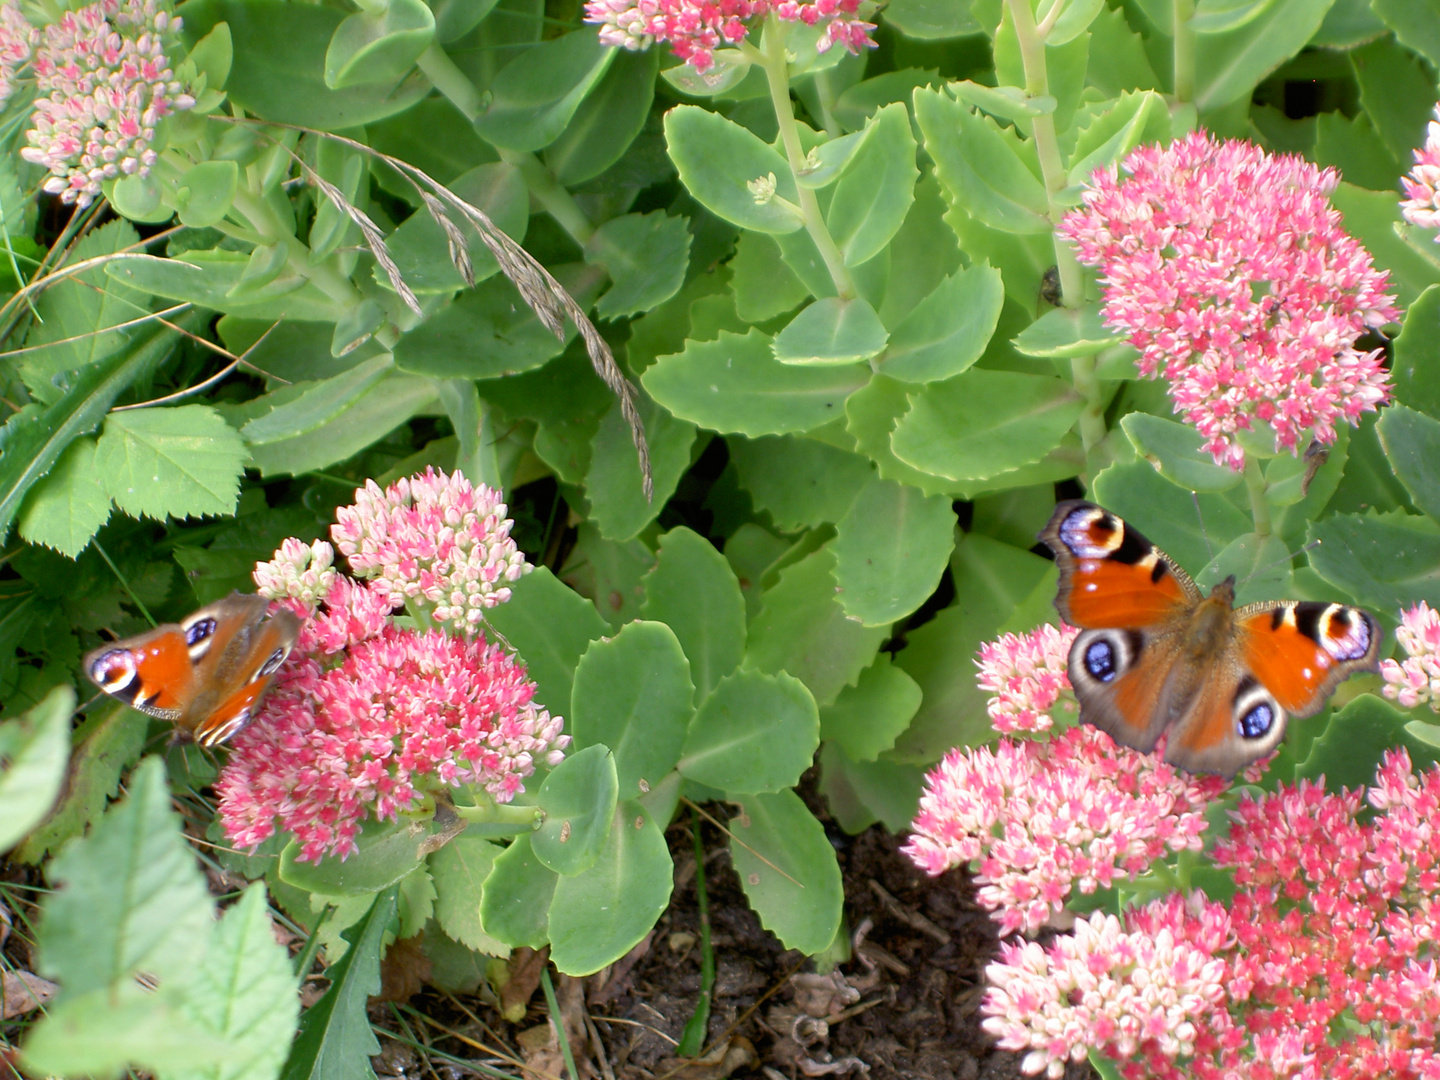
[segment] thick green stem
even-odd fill
[[[758,60],[765,72],[782,142],[792,175],[798,177],[804,166],[805,158],[790,96],[785,24],[771,14],[767,19],[763,40],[763,51],[746,46],[747,54]],[[824,263],[841,300],[850,300],[859,295],[855,283],[840,251],[826,225],[814,190],[797,184],[798,203],[808,232]]]
[[[1244,473],[1248,493],[1250,497],[1252,517],[1257,535],[1261,537],[1268,537],[1272,532],[1272,523],[1270,506],[1266,498],[1267,485],[1259,463],[1253,456],[1247,455]]]
[[[1029,0],[1007,0],[1015,30],[1025,74],[1027,95],[1032,99],[1049,96],[1048,75],[1044,41],[1036,25]],[[1048,200],[1048,213],[1053,225],[1058,227],[1066,211],[1057,197],[1069,185],[1052,113],[1033,118],[1032,132]],[[1096,375],[1097,358],[1093,355],[1072,359],[1072,383],[1086,401],[1079,423],[1079,432],[1087,456],[1106,436],[1101,388]],[[1053,243],[1064,307],[1078,308],[1083,298],[1083,276],[1071,246],[1056,233]]]
[[[1191,22],[1195,13],[1195,0],[1172,0],[1172,16],[1174,24],[1173,55],[1174,97],[1178,103],[1192,103],[1195,98],[1196,35]]]
[[[417,65],[421,71],[444,96],[472,123],[483,111],[481,94],[467,75],[458,67],[439,44],[433,42],[418,59]]]
[[[532,831],[544,823],[544,811],[534,805],[502,804],[491,802],[485,805],[468,806],[457,804],[452,808],[459,817],[472,824],[499,825],[515,826],[518,831]]]
[[[359,304],[364,298],[348,278],[340,274],[326,260],[312,265],[310,249],[294,235],[263,200],[244,188],[236,190],[233,205],[267,244],[284,244],[287,251],[287,265],[296,274],[307,279],[329,297],[348,307]]]

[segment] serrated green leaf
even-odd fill
[[[1054,308],[1042,315],[1012,341],[1016,351],[1028,356],[1047,358],[1068,358],[1091,355],[1117,343],[1116,337],[1104,324],[1097,304],[1087,304],[1077,308]]]
[[[1335,515],[1310,527],[1308,540],[1316,545],[1310,552],[1310,564],[1321,577],[1357,603],[1388,613],[1392,617],[1421,600],[1440,608],[1440,534],[1431,519],[1396,513],[1377,517]]]
[[[350,407],[394,367],[393,358],[388,354],[381,354],[360,362],[348,371],[318,382],[294,384],[291,397],[243,425],[241,432],[247,442],[256,445],[290,439],[316,430]]]
[[[808,768],[819,743],[819,720],[815,701],[802,682],[784,673],[771,675],[742,670],[725,677],[695,713],[685,737],[678,768],[686,778],[731,795],[775,791],[797,784],[803,771]]]
[[[845,688],[833,703],[820,710],[821,738],[838,742],[847,757],[856,762],[873,762],[883,753],[893,747],[896,739],[906,728],[919,710],[923,697],[920,685],[901,668],[893,664],[890,654],[881,652],[853,686]]]
[[[638,403],[650,453],[653,498],[646,498],[631,429],[617,400],[601,418],[592,443],[589,466],[585,476],[585,494],[590,503],[590,517],[605,539],[624,541],[636,537],[661,513],[691,462],[691,450],[697,435],[694,423],[678,418],[643,392]]]
[[[866,123],[857,146],[837,184],[825,220],[847,266],[857,267],[877,255],[897,233],[914,199],[914,188],[920,172],[915,164],[916,143],[912,132],[908,108],[898,101],[881,107]]]
[[[31,489],[22,508],[18,523],[20,536],[32,544],[43,544],[72,558],[76,558],[110,517],[112,506],[110,496],[95,467],[95,439],[81,438],[74,441],[58,459],[52,471]]]
[[[55,688],[23,717],[0,724],[0,852],[11,849],[49,813],[62,787],[69,755],[70,720],[75,706],[75,692],[68,684]]]
[[[1200,589],[1206,592],[1228,577],[1235,577],[1236,605],[1260,600],[1282,598],[1292,594],[1291,552],[1284,540],[1274,535],[1262,537],[1255,533],[1247,533],[1237,538],[1223,548],[1194,578]]]
[[[38,935],[42,973],[63,983],[65,997],[121,986],[142,969],[161,979],[187,971],[193,960],[194,943],[208,935],[212,910],[205,884],[170,805],[162,760],[151,756],[132,773],[128,797],[108,812],[88,837],[70,845],[50,863],[50,878],[66,886],[49,897]]]
[[[26,1041],[24,1060],[29,1067],[44,1075],[102,1076],[119,1073],[130,1063],[169,1077],[205,1075],[216,1061],[223,1061],[229,1049],[226,1041],[199,1027],[186,1016],[179,1001],[146,993],[139,985],[131,983],[71,996],[51,1005],[47,1015]]]
[[[1131,461],[1109,467],[1096,476],[1091,488],[1091,496],[1102,505],[1118,514],[1188,570],[1204,567],[1215,551],[1254,529],[1249,517],[1223,494],[1202,492],[1197,494],[1164,478],[1147,462]]]
[[[1364,112],[1395,159],[1407,166],[1412,162],[1412,149],[1422,144],[1436,89],[1433,73],[1427,69],[1421,60],[1387,35],[1349,52],[1348,57],[1357,81]]]
[[[308,892],[336,897],[351,897],[377,893],[399,882],[413,871],[423,860],[422,846],[434,830],[433,822],[420,823],[411,818],[400,817],[387,823],[367,818],[356,840],[357,850],[344,859],[329,857],[314,861],[300,861],[302,847],[298,840],[292,840],[280,854],[279,876],[285,882]]]
[[[1376,429],[1396,476],[1404,486],[1414,507],[1440,523],[1440,421],[1399,404],[1384,409],[1377,422]]]
[[[1133,412],[1121,419],[1121,427],[1139,455],[1147,460],[1162,476],[1181,487],[1198,492],[1222,492],[1237,486],[1243,479],[1243,474],[1215,462],[1213,457],[1204,447],[1202,438],[1194,428],[1149,413]]]
[[[755,509],[768,513],[777,528],[790,533],[843,519],[859,493],[874,476],[873,466],[863,457],[812,438],[789,436],[769,436],[752,439],[734,437],[727,440],[731,462],[735,465],[741,486],[748,492]]]
[[[1374,783],[1377,769],[1385,752],[1402,745],[1407,750],[1417,771],[1426,768],[1436,760],[1438,748],[1416,735],[1413,724],[1407,724],[1410,715],[1373,694],[1362,694],[1322,719],[1297,721],[1296,724],[1324,725],[1310,744],[1308,755],[1296,768],[1295,781],[1324,779],[1326,790],[1337,791],[1342,787],[1362,789]]]
[[[839,929],[843,896],[840,872],[835,853],[822,827],[793,790],[745,796],[736,799],[741,812],[730,821],[732,861],[748,898],[763,924],[786,946],[813,955],[829,946]]]
[[[784,364],[799,366],[847,366],[877,356],[885,347],[888,335],[873,307],[865,299],[857,297],[847,301],[829,297],[815,301],[801,312],[775,337],[772,346],[776,359]]]
[[[509,642],[526,665],[529,677],[537,683],[536,698],[553,713],[563,715],[570,707],[574,674],[579,660],[591,642],[606,635],[610,629],[591,603],[556,579],[549,569],[543,566],[512,583],[512,600],[487,612],[487,622]]]
[[[512,53],[513,57],[492,82],[484,109],[474,121],[478,133],[495,146],[518,152],[541,150],[560,136],[588,94],[597,86],[616,57],[617,50],[603,46],[588,26]]]
[[[625,955],[655,924],[669,903],[673,882],[673,866],[662,830],[638,802],[622,802],[616,809],[607,844],[598,861],[585,873],[558,878],[549,912],[550,959],[562,973],[577,976],[590,974]]]
[[[953,548],[956,519],[949,497],[927,496],[916,488],[875,477],[861,491],[845,517],[838,523],[834,547],[840,603],[846,614],[866,626],[886,626],[912,613],[935,591]]]
[[[1401,331],[1392,344],[1393,355],[1392,370],[1396,399],[1436,419],[1440,419],[1440,286],[1429,286],[1408,308]]]
[[[746,129],[717,113],[695,106],[681,105],[666,113],[664,123],[668,150],[688,191],[713,214],[745,229],[774,234],[792,233],[804,223],[796,205],[798,199],[794,180],[784,156]],[[759,202],[750,184],[774,176],[776,199]]]
[[[683,284],[692,240],[685,217],[672,217],[661,210],[646,214],[628,214],[606,221],[585,243],[585,258],[588,263],[603,267],[610,277],[612,285],[599,299],[596,309],[601,318],[613,319],[648,311],[673,296]]]
[[[883,374],[903,382],[926,383],[944,380],[967,370],[983,353],[994,332],[1004,300],[1003,283],[1000,273],[983,261],[958,271],[943,281],[896,325],[880,363]]]
[[[1196,79],[1194,103],[1202,113],[1220,108],[1249,95],[1262,79],[1286,60],[1300,51],[1319,28],[1334,0],[1278,0],[1244,25],[1222,32],[1198,34],[1195,45]]]
[[[111,496],[122,510],[134,517],[148,516],[158,519],[233,514],[239,494],[239,481],[248,457],[242,438],[214,409],[200,404],[110,413],[96,447],[95,469],[106,480]]]
[[[674,766],[685,738],[686,726],[693,712],[694,689],[685,655],[673,631],[662,622],[635,621],[627,624],[615,637],[592,643],[576,667],[570,717],[570,728],[579,746],[605,745],[614,753],[621,799],[636,797],[643,790],[639,784],[655,785]]]
[[[345,935],[350,944],[343,957],[327,969],[330,987],[304,1014],[280,1080],[376,1080],[369,1058],[381,1050],[371,1029],[365,1006],[369,997],[381,990],[380,971],[384,936],[396,914],[398,885],[377,893],[364,919]]]
[[[925,774],[918,766],[898,764],[888,760],[856,761],[848,757],[835,741],[827,741],[822,747],[819,758],[821,770],[819,789],[833,818],[848,834],[857,834],[878,821],[896,835],[909,828],[916,815]]]
[[[500,956],[507,952],[507,946],[487,932],[481,918],[481,905],[485,882],[494,869],[495,860],[505,849],[486,839],[462,834],[428,857],[428,869],[436,891],[435,916],[445,934],[471,949],[487,955]]]
[[[740,586],[727,560],[708,540],[682,525],[661,536],[655,565],[643,580],[645,599],[641,610],[644,617],[670,626],[688,660],[697,704],[715,688],[721,678],[733,672],[742,659],[746,637],[746,609]]]

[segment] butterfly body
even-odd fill
[[[1381,631],[1372,616],[1358,608],[1321,602],[1265,601],[1234,608],[1235,579],[1224,580],[1205,597],[1184,570],[1120,518],[1091,503],[1074,500],[1059,504],[1040,538],[1054,550],[1061,577],[1055,606],[1065,621],[1080,628],[1069,655],[1069,675],[1081,707],[1081,719],[1101,727],[1123,744],[1148,753],[1167,732],[1165,760],[1189,771],[1230,775],[1274,750],[1283,736],[1288,718],[1318,713],[1337,685],[1352,673],[1377,669]]]
[[[178,729],[207,747],[223,743],[253,719],[275,673],[294,645],[301,621],[291,612],[281,610],[266,618],[268,603],[263,597],[233,593],[228,597],[202,608],[178,623],[162,625],[149,632],[93,650],[83,660],[84,673],[104,692],[149,715],[175,723]]]

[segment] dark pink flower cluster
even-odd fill
[[[82,207],[100,194],[102,182],[124,175],[146,175],[157,157],[152,145],[158,120],[174,111],[190,108],[195,102],[176,79],[165,52],[165,41],[178,32],[182,22],[151,0],[103,0],[65,14],[46,28],[33,60],[39,91],[24,158],[51,171],[43,189]]]
[[[1216,864],[1233,871],[1238,890],[1227,906],[1197,900],[1187,905],[1177,897],[1127,913],[1125,926],[1094,916],[1087,931],[1043,949],[1033,944],[1008,946],[990,972],[986,1027],[1009,1048],[1026,1051],[1025,1071],[1060,1076],[1066,1060],[1079,1060],[1092,1048],[1115,1060],[1129,1080],[1370,1080],[1435,1080],[1440,1077],[1440,981],[1436,940],[1440,932],[1440,766],[1416,775],[1404,750],[1388,753],[1367,796],[1375,816],[1364,820],[1360,793],[1331,794],[1307,782],[1239,804],[1228,837],[1214,848]]]
[[[1053,724],[1051,710],[1064,699],[1063,708],[1073,713],[1075,706],[1068,677],[1068,654],[1078,630],[1074,627],[1045,624],[1036,630],[1025,634],[1006,633],[998,640],[981,644],[977,662],[979,687],[993,693],[986,706],[994,728],[1003,735],[1049,730]]]
[[[751,22],[772,13],[779,19],[814,26],[824,21],[826,30],[815,47],[822,53],[838,43],[852,52],[876,45],[871,35],[876,26],[857,17],[862,0],[815,0],[803,3],[792,0],[592,0],[586,0],[586,22],[600,24],[599,37],[604,44],[635,50],[646,49],[657,40],[669,44],[676,55],[702,74],[714,66],[714,50],[724,44],[734,44],[746,38]]]
[[[1240,469],[1246,457],[1236,435],[1268,424],[1276,452],[1302,450],[1310,438],[1333,442],[1337,423],[1353,424],[1388,398],[1388,379],[1380,351],[1358,352],[1354,343],[1367,331],[1398,319],[1386,272],[1375,269],[1367,251],[1341,228],[1341,216],[1327,199],[1339,176],[1292,155],[1272,155],[1248,143],[1195,132],[1165,148],[1149,146],[1135,150],[1119,169],[1097,172],[1080,208],[1067,215],[1059,231],[1076,245],[1081,262],[1101,268],[1105,322],[1140,350],[1140,374],[1168,379],[1175,410],[1199,430],[1215,460]]]
[[[1408,175],[1400,179],[1407,197],[1401,204],[1402,216],[1411,224],[1432,230],[1440,229],[1440,103],[1435,108],[1436,119],[1429,122],[1425,144],[1413,151],[1414,165]],[[1440,243],[1440,234],[1436,234],[1435,240]]]

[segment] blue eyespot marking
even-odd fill
[[[1100,682],[1107,683],[1115,678],[1117,674],[1114,651],[1110,643],[1102,638],[1089,644],[1084,650],[1084,665],[1087,673]]]

